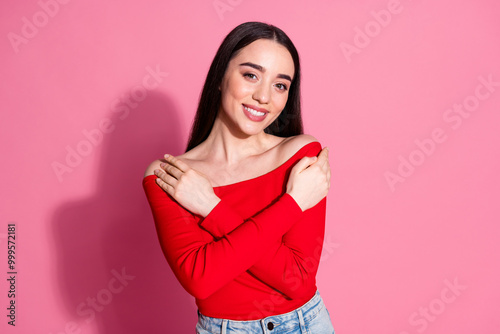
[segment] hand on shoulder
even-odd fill
[[[324,146],[317,157],[312,157],[306,156],[301,159],[295,164],[290,173],[287,185],[287,193],[296,201],[300,208],[304,211],[316,205],[320,200],[326,196],[330,187],[330,169],[328,159],[328,151]],[[313,142],[318,142],[312,135],[300,135],[293,139],[292,143],[295,150],[299,150],[300,148]]]
[[[161,169],[160,163],[167,163],[167,160],[163,159],[158,159],[152,162],[146,169],[145,174],[144,172],[144,177],[146,177],[154,174],[154,170],[157,169]],[[183,162],[186,163],[188,159],[185,158],[185,154],[182,154],[178,156],[173,156],[174,158]]]
[[[162,163],[166,163],[166,160],[164,159],[160,159],[153,161],[146,169],[144,176],[145,177],[149,176],[150,175],[154,175],[154,170],[157,169],[161,169],[160,164]]]

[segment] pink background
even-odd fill
[[[196,320],[195,300],[180,287],[161,254],[149,208],[141,186],[142,175],[149,162],[167,153],[183,154],[201,88],[210,63],[224,35],[243,21],[258,20],[275,24],[289,34],[299,50],[303,67],[303,114],[305,130],[331,149],[332,185],[328,197],[326,241],[317,281],[337,333],[407,334],[422,333],[500,333],[499,245],[500,145],[500,4],[496,1],[273,1],[224,0],[216,1],[67,1],[5,1],[0,4],[1,149],[0,266],[1,333],[193,333]],[[7,223],[16,222],[16,294],[16,328],[7,325]],[[73,155],[70,167],[66,159],[71,150],[80,150],[80,159]],[[128,277],[122,284],[113,277],[123,270]],[[101,301],[96,312],[88,304],[94,297]],[[470,112],[460,114],[452,109],[464,104]],[[147,69],[161,72],[154,81]],[[67,165],[58,176],[53,167]],[[487,86],[480,80],[493,81]]]

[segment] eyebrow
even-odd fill
[[[262,72],[265,72],[266,70],[265,68],[260,65],[249,62],[244,62],[246,63],[241,63],[240,66],[248,66],[253,68]],[[292,80],[290,76],[285,74],[278,74],[277,77],[280,78],[288,80],[288,81],[292,82]]]

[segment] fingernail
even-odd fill
[[[165,154],[164,157],[167,158],[171,156],[169,154]]]
[[[161,168],[165,167],[166,164],[165,163],[161,163],[160,166]]]

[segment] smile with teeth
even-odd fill
[[[244,106],[244,109],[248,111],[250,113],[255,116],[261,116],[265,115],[265,112],[260,112],[250,108],[246,106]]]

